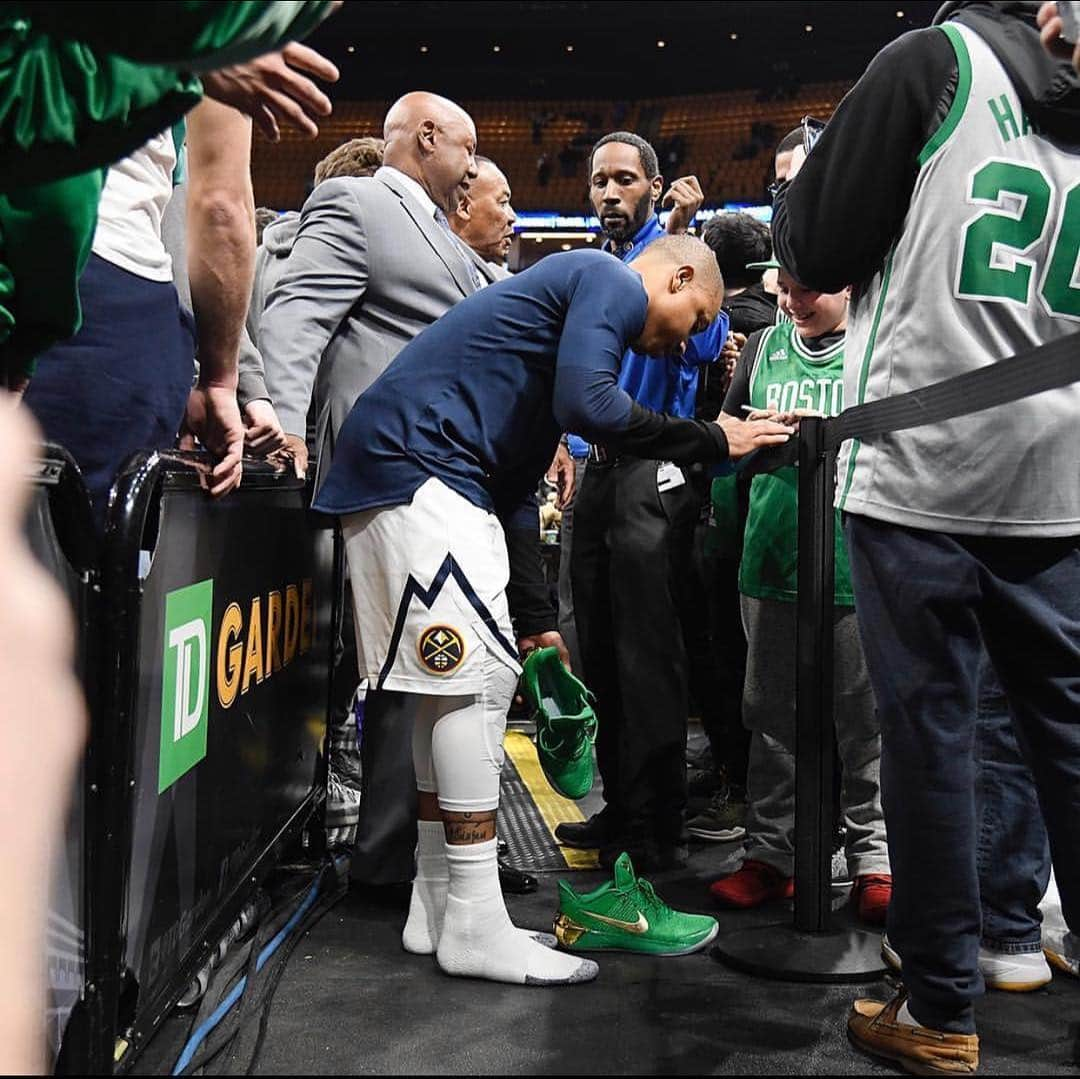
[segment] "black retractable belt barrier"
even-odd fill
[[[53,444],[42,445],[32,478],[32,491],[26,519],[27,541],[36,558],[60,586],[72,609],[76,626],[76,668],[89,705],[88,752],[75,778],[62,846],[52,875],[47,924],[48,999],[47,1004],[47,1063],[50,1070],[75,1073],[86,1070],[97,989],[88,957],[92,954],[86,887],[92,867],[93,848],[87,841],[89,821],[94,811],[93,758],[95,747],[99,748],[100,715],[94,690],[95,592],[97,577],[96,539],[89,498],[77,466],[66,450]]]
[[[1080,381],[1080,334],[1073,334],[1007,359],[915,391],[851,408],[834,418],[806,418],[800,423],[798,496],[799,500],[798,555],[795,888],[794,922],[738,930],[720,939],[712,951],[713,957],[749,973],[784,980],[826,983],[874,980],[883,973],[879,934],[851,925],[832,927],[830,855],[835,816],[833,687],[834,503],[836,452],[842,442],[949,420]],[[772,467],[790,463],[790,452],[777,454]]]
[[[109,861],[98,883],[113,921],[103,928],[110,974],[107,1011],[114,1021],[108,1066],[121,1073],[132,1069],[148,1040],[217,947],[260,882],[295,843],[325,794],[325,746],[333,608],[340,562],[332,522],[309,511],[310,493],[303,482],[262,462],[245,462],[242,487],[221,500],[209,499],[198,482],[207,460],[197,453],[136,454],[121,470],[110,497],[104,552],[106,708],[113,755],[108,776],[108,826],[101,840]]]

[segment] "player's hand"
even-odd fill
[[[796,427],[779,422],[775,419],[751,419],[743,420],[722,412],[714,422],[723,429],[728,442],[729,457],[734,460],[742,457],[755,450],[768,446],[781,445],[787,442],[796,431]]]
[[[273,452],[284,449],[286,445],[286,437],[272,404],[267,399],[259,399],[248,402],[243,409],[243,421],[245,425],[244,439],[246,451],[252,456],[267,457]]]
[[[1070,49],[1070,44],[1062,38],[1064,26],[1057,3],[1053,0],[1047,0],[1040,8],[1037,15],[1037,23],[1040,28],[1040,37],[1044,47],[1049,54],[1057,58],[1071,59],[1075,68],[1080,72],[1080,42],[1076,43],[1075,48]]]
[[[575,494],[575,469],[573,459],[565,445],[560,442],[553,460],[547,472],[545,478],[556,487],[557,495],[555,504],[557,509],[561,511],[571,503]]]
[[[661,200],[661,207],[672,206],[672,211],[667,220],[666,231],[673,235],[685,233],[693,221],[704,200],[703,191],[697,178],[691,175],[675,180]]]
[[[184,423],[185,433],[181,440],[181,448],[194,448],[195,437],[218,462],[212,467],[201,471],[201,481],[212,496],[219,497],[238,487],[241,483],[244,429],[236,399],[235,387],[208,385],[198,386],[190,391]]]
[[[530,652],[539,648],[557,647],[560,659],[568,671],[571,670],[570,656],[562,637],[558,632],[551,631],[521,638],[517,641],[519,652],[523,658]]]
[[[339,79],[339,71],[334,64],[312,48],[291,41],[280,51],[269,53],[246,62],[205,73],[202,80],[207,95],[250,116],[272,142],[280,139],[280,125],[290,127],[311,140],[318,136],[318,120],[331,114],[331,101],[307,75],[332,83]]]

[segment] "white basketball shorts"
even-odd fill
[[[498,658],[517,674],[521,672],[505,591],[510,575],[504,532],[496,516],[476,506],[433,477],[419,488],[410,504],[379,508],[342,516],[342,528],[353,595],[360,678],[366,678],[371,689],[442,695],[481,693],[484,689],[483,662],[485,653]]]

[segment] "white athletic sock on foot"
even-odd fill
[[[443,822],[418,821],[417,870],[413,885],[408,916],[402,935],[402,943],[405,950],[413,954],[434,955],[441,935],[445,912],[449,873],[447,862]],[[557,941],[554,935],[515,927],[516,932],[547,948],[556,948]]]
[[[446,845],[450,879],[445,916],[436,954],[440,968],[448,974],[483,978],[494,981],[532,985],[552,985],[591,981],[599,971],[595,962],[551,950],[514,926],[508,917],[499,885],[495,839],[485,843],[463,846]]]
[[[410,953],[427,955],[434,954],[437,947],[444,917],[449,876],[443,825],[441,821],[428,821],[420,820],[418,826],[417,869],[412,890],[408,917],[403,931],[402,942],[404,949]]]

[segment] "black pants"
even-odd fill
[[[687,663],[679,611],[699,502],[690,483],[660,494],[657,489],[657,462],[623,458],[614,463],[588,465],[576,504],[571,572],[580,647],[590,686],[596,695],[599,724],[597,755],[608,810],[631,847],[642,841],[674,846],[681,834],[686,803],[685,749],[687,712]]]

